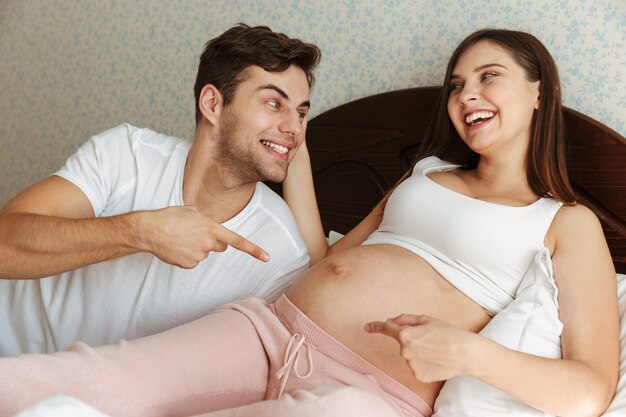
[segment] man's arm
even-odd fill
[[[326,256],[328,246],[322,224],[315,194],[310,158],[306,142],[302,142],[289,166],[288,174],[283,183],[283,196],[293,214],[300,233],[307,247],[310,259],[310,265],[313,265]]]
[[[269,259],[268,255],[260,248],[208,218],[191,206],[173,207],[150,211],[140,211],[103,218],[95,218],[90,202],[80,189],[63,178],[51,176],[28,188],[8,203],[0,212],[0,277],[15,279],[38,278],[56,274],[87,265],[138,252],[150,252],[165,262],[185,268],[193,268],[212,251],[223,251],[230,245],[264,261]]]
[[[283,183],[283,195],[294,216],[300,232],[309,252],[311,266],[329,255],[354,246],[360,245],[381,223],[386,201],[386,197],[372,210],[368,216],[364,219],[348,233],[339,240],[329,247],[324,232],[315,194],[309,152],[305,142],[303,142],[290,164],[287,177]]]

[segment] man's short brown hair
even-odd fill
[[[237,85],[244,80],[244,70],[251,66],[258,66],[269,72],[281,72],[294,65],[302,69],[305,73],[310,87],[314,84],[314,76],[313,71],[320,61],[321,53],[317,46],[297,39],[292,39],[282,33],[273,32],[268,26],[259,26],[253,27],[240,23],[217,37],[207,42],[201,57],[194,89],[196,104],[196,123],[200,121],[202,116],[199,109],[199,99],[201,90],[208,84],[214,85],[220,92],[224,100],[224,105],[228,105],[232,101]]]

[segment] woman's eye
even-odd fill
[[[278,101],[274,100],[270,100],[268,103],[271,107],[278,108],[280,107],[280,103]]]
[[[303,120],[306,118],[307,114],[308,113],[302,112],[298,112],[299,117],[302,121]]]
[[[492,78],[498,75],[497,73],[493,72],[486,72],[481,75],[481,80],[485,80],[491,78]]]
[[[463,86],[461,83],[457,82],[452,82],[451,84],[450,82],[449,93],[450,94],[452,94],[458,92],[462,90]]]

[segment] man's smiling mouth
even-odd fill
[[[265,146],[270,148],[280,154],[287,154],[289,150],[290,149],[286,147],[266,140],[261,140],[261,143]]]

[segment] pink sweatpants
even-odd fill
[[[76,343],[63,352],[47,355],[24,355],[12,358],[0,358],[0,417],[7,417],[56,393],[67,394],[113,416],[185,416],[202,415],[208,417],[247,416],[366,416],[415,417],[431,416],[432,410],[421,398],[337,341],[313,323],[283,295],[279,300],[268,306],[262,299],[250,298],[229,304],[202,318],[162,333],[128,342],[122,341],[114,345],[91,348],[82,343]]]

